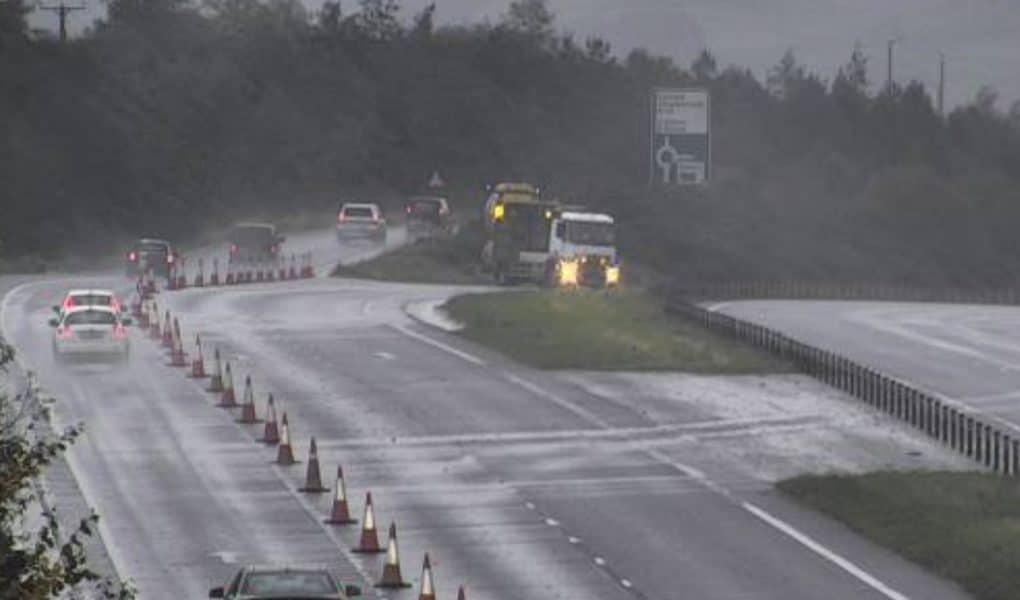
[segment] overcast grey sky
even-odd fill
[[[703,46],[712,49],[722,65],[736,64],[750,68],[761,78],[789,47],[807,67],[829,79],[849,55],[855,42],[860,41],[871,60],[871,80],[878,85],[885,79],[886,40],[898,37],[894,64],[896,80],[919,79],[934,91],[938,77],[938,54],[943,51],[948,58],[947,102],[950,106],[970,100],[981,85],[991,84],[1001,92],[1000,108],[1006,110],[1011,102],[1020,98],[1020,0],[551,0],[560,28],[573,31],[579,39],[595,33],[609,40],[619,55],[638,45],[671,57],[686,65]],[[436,0],[439,20],[445,23],[475,22],[486,18],[497,20],[510,0]],[[101,0],[86,0],[91,10],[73,16],[73,31],[79,31],[103,14]],[[407,18],[431,0],[402,0]],[[49,13],[33,16],[32,24],[52,27],[56,18]],[[303,0],[312,12],[320,6],[323,0]],[[356,0],[344,0],[345,8],[356,7]]]

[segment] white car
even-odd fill
[[[92,306],[109,308],[117,312],[122,312],[126,309],[119,299],[112,291],[99,289],[77,289],[68,291],[64,299],[60,305],[53,306],[53,311],[58,314],[58,318],[62,318],[65,312],[76,307],[87,307]]]
[[[339,242],[346,238],[355,237],[370,238],[379,242],[386,242],[386,221],[379,205],[367,203],[346,203],[341,206],[338,212],[336,229]]]
[[[120,316],[120,312],[110,307],[94,306],[76,306],[64,311],[59,318],[50,319],[50,325],[55,328],[52,345],[53,357],[59,362],[72,355],[115,357],[126,361],[130,351],[130,343],[126,326],[131,324],[131,319]]]

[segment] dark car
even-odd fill
[[[446,236],[453,233],[453,222],[450,209],[446,198],[429,196],[410,197],[405,207],[407,232],[413,238]]]
[[[242,262],[266,262],[274,260],[281,254],[285,237],[279,234],[274,225],[266,223],[246,223],[235,224],[229,235],[229,259],[231,263]]]
[[[241,569],[226,587],[211,588],[209,598],[224,598],[230,600],[267,600],[271,599],[314,600],[344,600],[361,595],[361,588],[351,585],[344,586],[326,569],[307,569],[273,568],[248,566]]]
[[[126,274],[131,277],[135,277],[140,273],[144,273],[151,269],[154,276],[167,277],[179,257],[171,244],[166,240],[147,238],[143,238],[138,240],[128,252],[126,256]]]

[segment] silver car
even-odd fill
[[[126,326],[130,325],[131,319],[121,316],[119,312],[110,307],[98,306],[83,306],[66,309],[61,316],[50,320],[50,325],[55,328],[52,344],[53,357],[60,363],[70,356],[87,356],[112,357],[127,361],[130,350],[130,343]]]
[[[381,209],[378,205],[369,203],[346,203],[341,206],[338,212],[336,229],[339,242],[349,238],[369,238],[378,242],[385,242],[386,238],[387,225]]]

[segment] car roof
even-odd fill
[[[136,241],[136,245],[149,244],[159,244],[163,245],[170,246],[170,244],[167,240],[152,238],[141,238]]]
[[[410,198],[410,202],[429,201],[433,202],[446,203],[447,201],[446,197],[434,196],[415,196]]]
[[[348,208],[368,208],[379,209],[379,205],[375,203],[363,203],[349,202],[347,203],[343,203],[341,207],[345,209]]]
[[[275,229],[275,225],[270,223],[258,222],[238,222],[233,225],[234,228],[268,228]]]
[[[77,306],[67,309],[66,314],[75,314],[75,313],[92,311],[97,312],[105,312],[117,315],[117,313],[112,307],[93,305],[87,306]]]
[[[614,222],[613,218],[609,215],[598,213],[565,212],[561,213],[561,220],[601,223],[613,224]]]
[[[91,295],[102,295],[115,296],[114,292],[109,290],[95,289],[74,289],[68,291],[66,295],[68,296]]]
[[[335,578],[329,568],[323,566],[321,567],[310,566],[300,567],[295,567],[275,565],[246,565],[243,570],[248,573],[325,573]]]

